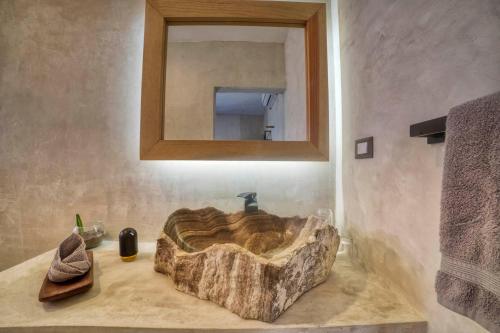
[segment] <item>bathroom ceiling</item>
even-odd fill
[[[264,115],[265,109],[262,103],[262,92],[216,92],[216,114],[243,115]]]

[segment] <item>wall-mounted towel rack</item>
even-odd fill
[[[441,117],[419,123],[414,124],[410,126],[410,137],[427,137],[427,143],[430,144],[440,143],[445,141],[446,123],[446,116]]]

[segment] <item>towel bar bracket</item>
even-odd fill
[[[427,144],[432,144],[441,143],[445,141],[446,124],[446,116],[430,120],[419,123],[414,124],[410,126],[410,137],[427,137]]]
[[[427,136],[427,142],[428,144],[432,144],[441,143],[445,141],[445,133],[437,133],[439,134],[434,134]]]

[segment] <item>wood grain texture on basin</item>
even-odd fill
[[[334,262],[339,244],[339,237],[335,228],[313,216],[306,219],[297,217],[283,218],[261,211],[251,214],[243,213],[227,214],[214,208],[209,207],[197,210],[181,209],[170,215],[157,242],[157,248],[155,258],[155,270],[168,275],[172,278],[177,289],[200,298],[210,300],[226,308],[242,317],[272,322],[301,295],[326,279]]]

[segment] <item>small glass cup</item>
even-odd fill
[[[86,245],[86,249],[94,248],[100,245],[105,235],[105,231],[102,223],[97,222],[89,226],[85,226],[82,228],[75,226],[73,229],[73,233],[79,234],[84,240]]]
[[[333,212],[331,209],[327,208],[321,208],[317,210],[316,215],[324,222],[334,227],[335,227],[334,223],[334,219]]]

